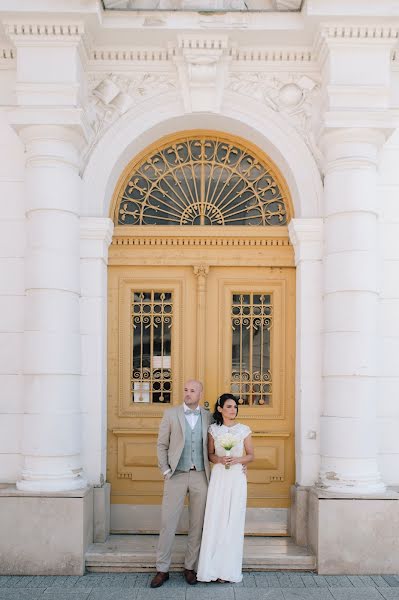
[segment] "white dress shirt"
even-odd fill
[[[192,409],[191,409],[184,403],[183,402],[183,407],[186,419],[192,430],[195,428],[199,415],[189,414],[190,413]],[[199,405],[197,408],[198,408],[199,411]]]

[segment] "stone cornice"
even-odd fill
[[[4,69],[6,70],[15,68],[16,60],[15,50],[13,48],[4,46],[0,46],[0,69]]]
[[[129,63],[139,64],[148,63],[167,63],[177,55],[178,51],[182,46],[178,44],[169,44],[168,49],[157,47],[130,47],[126,48],[120,47],[102,47],[94,48],[90,51],[89,56],[90,63],[93,67],[99,64],[109,63],[122,65]],[[258,63],[288,63],[311,64],[315,59],[311,48],[307,47],[290,48],[278,47],[273,48],[260,46],[256,47],[244,47],[238,48],[233,45],[231,47],[223,49],[233,62]],[[197,39],[202,40],[205,49],[207,43],[206,36],[202,36]]]
[[[5,21],[3,24],[7,36],[17,45],[22,45],[26,44],[30,45],[47,41],[64,44],[79,43],[85,32],[85,28],[83,22],[61,22],[57,23],[45,22],[31,22],[17,21],[9,22]]]
[[[316,36],[313,50],[314,56],[318,59],[319,63],[323,63],[329,48],[339,45],[350,47],[354,45],[388,45],[393,47],[398,43],[399,37],[399,25],[393,26],[384,22],[384,23],[367,24],[363,25],[344,23],[322,23]]]

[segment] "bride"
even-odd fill
[[[206,509],[197,576],[197,581],[242,582],[242,565],[247,489],[247,482],[242,466],[254,460],[254,452],[251,439],[251,431],[249,427],[235,421],[238,411],[238,400],[231,394],[222,394],[217,400],[213,417],[215,422],[210,426],[208,434],[208,451],[209,459],[214,465],[208,490]]]

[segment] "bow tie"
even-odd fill
[[[192,415],[199,416],[200,414],[200,409],[198,408],[194,410],[189,409],[184,411],[185,413],[185,415]]]

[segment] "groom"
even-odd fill
[[[197,583],[195,568],[199,554],[210,470],[207,447],[207,433],[211,420],[211,414],[199,406],[203,387],[201,382],[196,380],[188,380],[184,387],[184,404],[166,410],[160,425],[157,445],[158,461],[161,472],[164,478],[164,489],[160,532],[156,564],[157,572],[150,584],[152,588],[161,587],[169,578],[169,570],[173,542],[180,517],[183,510],[186,495],[189,494],[189,527],[185,557],[184,575],[188,584],[193,585]]]

